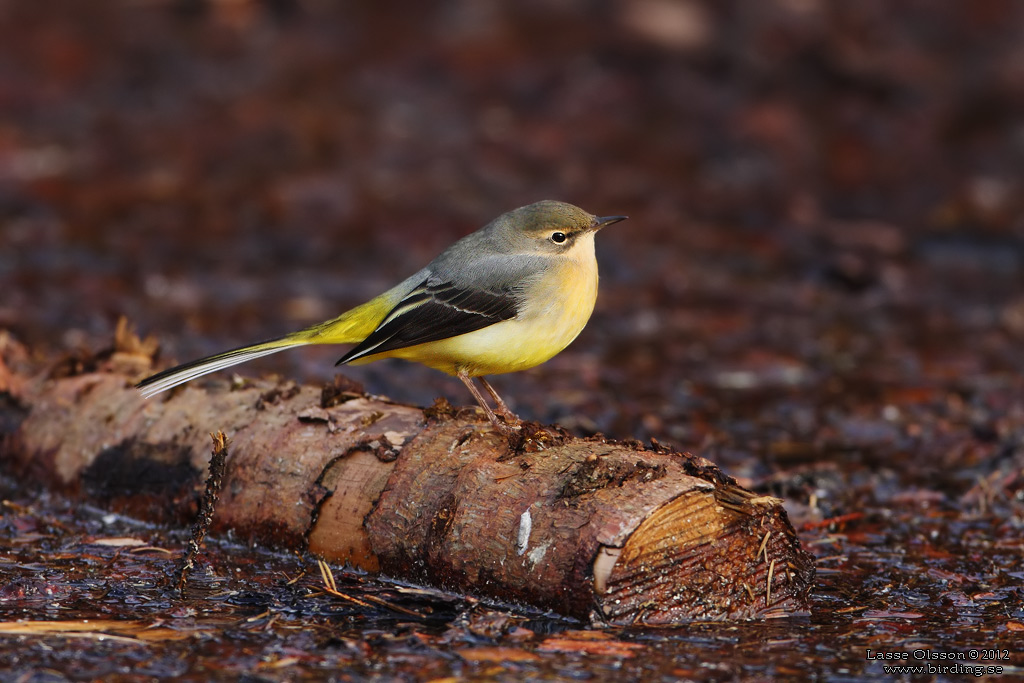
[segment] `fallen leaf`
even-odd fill
[[[522,649],[507,647],[478,647],[461,649],[456,652],[464,659],[473,662],[490,662],[494,663],[505,662],[537,661],[541,659],[538,655]]]
[[[591,639],[580,639],[560,637],[554,637],[546,640],[537,648],[539,651],[546,652],[578,653],[590,655],[599,655],[626,658],[634,657],[637,651],[642,650],[644,645],[615,640]]]

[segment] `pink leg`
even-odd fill
[[[482,408],[493,425],[505,434],[509,434],[517,429],[519,421],[508,409],[498,398],[499,410],[515,419],[514,426],[500,421],[477,388],[473,383],[471,378],[463,372],[459,372],[457,376],[469,390]],[[487,387],[492,396],[496,396],[493,389],[485,381],[483,386]]]
[[[519,424],[521,421],[508,407],[485,377],[482,376],[478,378],[485,389],[490,395],[495,402],[497,408],[497,412],[502,415],[509,424]]]

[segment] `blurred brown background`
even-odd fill
[[[521,416],[621,438],[656,439],[708,457],[758,492],[785,497],[792,521],[819,565],[810,618],[744,626],[708,624],[654,634],[642,628],[616,635],[646,644],[643,656],[542,653],[537,663],[513,664],[504,681],[526,674],[587,680],[599,664],[625,680],[767,679],[821,675],[828,680],[878,680],[882,664],[864,660],[868,648],[1005,648],[1020,673],[1024,608],[1021,532],[1024,509],[1024,3],[1005,0],[942,1],[460,0],[426,3],[302,0],[0,0],[0,322],[44,358],[107,346],[119,315],[163,342],[165,359],[182,361],[293,330],[360,304],[421,267],[450,242],[511,208],[547,197],[571,201],[596,214],[629,214],[597,240],[603,287],[592,322],[570,348],[543,367],[493,380]],[[431,625],[382,623],[363,612],[340,614],[277,584],[304,571],[304,561],[208,549],[211,568],[234,567],[222,598],[195,601],[202,614],[225,615],[254,647],[252,659],[226,657],[214,639],[155,650],[180,674],[199,651],[200,666],[245,671],[278,653],[300,652],[314,672],[347,667],[365,681],[482,673],[452,652],[462,642],[537,648],[532,634],[567,628],[547,621],[515,634],[516,621],[457,601]],[[9,616],[65,619],[131,604],[145,620],[189,618],[143,577],[172,561],[122,570],[130,554],[80,561],[81,549],[60,519],[85,515],[89,534],[109,533],[105,512],[43,495],[24,500],[25,487],[5,479],[5,497],[22,501],[7,526],[26,541],[11,571]],[[421,405],[442,394],[463,405],[471,400],[457,380],[396,361],[343,370],[373,392]],[[313,382],[329,381],[340,348],[287,352],[242,369]],[[84,582],[38,586],[39,566],[69,549],[70,563],[90,574]],[[12,644],[5,655],[61,668],[64,654],[37,639]],[[132,660],[102,646],[90,649],[98,673]],[[249,606],[272,616],[259,635],[249,629]],[[166,543],[171,531],[156,529],[151,543]]]
[[[0,323],[41,351],[104,345],[120,314],[163,341],[166,356],[180,361],[279,334],[335,314],[378,293],[420,267],[450,242],[507,209],[546,197],[572,201],[597,214],[628,213],[630,220],[601,235],[602,295],[590,326],[564,355],[528,373],[497,378],[498,386],[524,415],[590,432],[669,439],[691,448],[744,439],[751,421],[771,420],[788,440],[811,438],[825,401],[846,418],[851,395],[875,398],[889,386],[962,389],[1021,370],[1024,300],[1020,293],[1024,135],[1024,6],[1011,1],[858,3],[781,0],[754,3],[665,0],[397,3],[312,0],[70,0],[0,3]],[[462,386],[438,373],[396,361],[345,370],[373,391],[420,404],[441,393],[465,403]],[[329,379],[338,348],[284,353],[244,372],[274,370],[307,382]]]

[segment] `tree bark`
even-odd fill
[[[32,375],[25,351],[7,337],[0,338],[0,458],[15,475],[149,520],[180,523],[192,515],[203,486],[211,431],[222,430],[231,438],[231,454],[213,528],[283,548],[304,548],[325,558],[404,580],[548,609],[593,622],[667,624],[700,619],[751,619],[806,612],[814,561],[801,547],[778,499],[751,494],[703,458],[602,438],[574,438],[557,428],[527,423],[521,443],[512,445],[473,409],[454,410],[443,401],[425,410],[364,395],[339,381],[325,389],[270,381],[192,384],[146,402],[131,385],[149,371],[151,348],[121,329],[115,350],[87,362],[65,362],[46,375]]]

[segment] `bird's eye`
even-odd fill
[[[567,238],[566,233],[556,231],[550,237],[551,241],[557,244],[561,244],[565,242]]]

